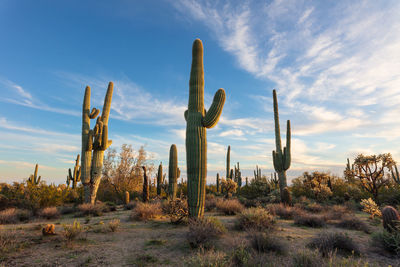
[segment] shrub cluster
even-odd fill
[[[134,220],[145,221],[156,218],[162,216],[162,211],[161,206],[159,202],[149,203],[143,203],[139,202],[133,210],[132,214],[131,214],[130,218]]]
[[[297,215],[294,220],[294,223],[297,225],[311,227],[318,228],[323,227],[326,225],[324,217],[320,215],[311,214],[307,213],[303,213],[298,215]]]
[[[246,230],[255,229],[261,231],[274,228],[275,220],[274,216],[269,213],[266,209],[259,207],[257,208],[249,208],[245,210],[238,216],[237,227],[242,230]]]
[[[354,254],[359,255],[360,254],[360,250],[356,243],[348,236],[346,234],[339,232],[331,232],[325,231],[320,233],[314,238],[311,241],[308,245],[309,247],[318,249],[325,258],[335,252],[346,254],[350,255],[354,253]]]
[[[216,209],[220,211],[226,215],[235,215],[241,212],[244,208],[244,206],[236,199],[227,199],[225,200],[219,200],[216,204]]]
[[[211,217],[206,217],[198,219],[189,219],[189,230],[186,236],[188,243],[193,248],[203,247],[202,248],[208,249],[214,246],[213,242],[221,236],[227,231],[225,227],[218,219]]]

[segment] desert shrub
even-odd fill
[[[305,249],[306,250],[303,250],[299,251],[292,256],[292,266],[295,267],[317,267],[324,266],[324,263],[321,258],[317,251],[313,251]]]
[[[137,202],[136,201],[132,201],[128,203],[129,204],[124,205],[124,208],[127,210],[133,210],[136,206]]]
[[[145,221],[159,217],[162,215],[162,211],[161,206],[159,202],[154,202],[156,203],[138,203],[132,212],[130,218],[133,220]]]
[[[199,252],[185,261],[185,266],[200,267],[224,267],[229,266],[229,260],[224,253],[219,251],[211,250],[203,251],[205,250],[200,250]]]
[[[101,216],[103,213],[104,208],[104,204],[95,204],[85,203],[78,206],[78,209],[80,213],[79,216]]]
[[[22,222],[26,222],[30,221],[33,215],[31,211],[30,210],[22,209],[17,209],[16,213],[17,215],[18,220]]]
[[[75,220],[74,220],[73,224],[67,224],[63,225],[64,230],[63,235],[67,242],[70,242],[74,240],[82,233],[83,229],[80,224],[80,223]]]
[[[270,193],[272,189],[270,183],[264,178],[260,178],[262,179],[255,179],[251,181],[248,185],[241,188],[239,192],[239,195],[247,199],[253,200],[254,199],[261,197],[267,197],[269,193]]]
[[[325,220],[337,220],[341,219],[345,216],[348,216],[351,212],[346,206],[340,205],[332,205],[334,206],[330,206],[328,210],[324,213]]]
[[[366,233],[370,233],[371,230],[367,224],[359,218],[355,216],[344,216],[337,224],[337,226],[341,228],[353,230],[363,231]]]
[[[227,199],[223,200],[219,200],[216,204],[217,210],[218,210],[222,212],[226,215],[234,215],[240,213],[244,208],[244,206],[236,199]]]
[[[305,206],[304,209],[312,213],[321,213],[325,208],[321,205],[317,203],[312,203],[310,204]]]
[[[0,212],[0,224],[14,224],[20,221],[29,221],[32,215],[30,211],[26,210],[23,210],[12,208],[11,208],[1,211]]]
[[[370,198],[368,199],[362,199],[360,203],[363,207],[363,211],[369,214],[370,214],[370,218],[374,218],[375,216],[380,217],[382,216],[381,212],[378,205]]]
[[[242,244],[238,246],[234,248],[234,249],[230,256],[231,259],[230,260],[234,267],[235,266],[251,266],[249,263],[250,258],[251,260],[251,255],[248,250],[247,247]]]
[[[372,242],[373,245],[381,248],[388,252],[397,256],[400,256],[400,232],[399,230],[390,232],[384,230],[380,232],[373,233],[371,238]]]
[[[266,209],[259,207],[257,208],[252,208],[246,209],[238,216],[237,227],[242,230],[256,229],[260,231],[273,228],[275,223],[275,219],[274,216],[269,213]]]
[[[110,201],[106,201],[105,203],[104,201],[104,206],[103,210],[104,212],[115,211],[117,210],[117,204],[116,206],[115,202]]]
[[[282,204],[271,204],[267,206],[267,208],[270,212],[270,213],[278,216],[283,219],[290,220],[288,219],[292,219],[298,215],[304,213],[301,209],[297,207],[293,207],[285,205],[281,203]]]
[[[205,218],[193,219],[189,220],[189,230],[186,236],[187,241],[192,248],[196,248],[201,247],[207,249],[213,247],[213,242],[221,236],[227,231],[223,224],[217,219],[212,217],[203,217]]]
[[[180,223],[185,221],[188,216],[188,208],[187,201],[182,199],[175,199],[177,200],[172,200],[167,202],[163,202],[162,209],[165,214],[169,216],[171,222],[174,223]]]
[[[322,227],[324,227],[326,224],[323,216],[305,213],[297,215],[294,219],[294,223],[297,225],[311,227],[317,228]]]
[[[216,195],[211,194],[207,194],[205,200],[205,209],[206,211],[210,211],[216,208],[216,203],[217,205],[218,199],[214,196]]]
[[[274,252],[278,254],[285,255],[287,252],[288,243],[287,245],[282,239],[263,232],[255,232],[250,234],[250,242],[252,246],[256,251],[264,253],[269,252]]]
[[[74,213],[76,210],[76,208],[72,206],[62,206],[61,208],[60,206],[60,210],[59,208],[61,214],[63,215],[70,214]]]
[[[0,228],[0,261],[2,257],[3,259],[4,254],[5,254],[12,251],[16,249],[18,245],[16,238],[16,231],[14,230],[6,230],[2,228]]]
[[[356,243],[348,236],[346,234],[339,232],[331,232],[325,231],[320,233],[315,237],[311,241],[308,245],[309,247],[317,249],[321,252],[324,257],[328,256],[335,252],[346,254],[360,254],[360,250]]]
[[[50,220],[48,219],[55,219],[60,217],[60,214],[56,207],[48,207],[39,211],[39,213],[38,213],[40,217]]]
[[[120,220],[118,219],[114,219],[110,221],[107,226],[110,231],[112,232],[116,232],[120,226]]]

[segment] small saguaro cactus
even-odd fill
[[[178,161],[177,148],[175,144],[172,144],[170,148],[169,161],[169,187],[168,192],[169,198],[170,200],[174,200],[176,199],[177,189],[178,189],[177,184],[178,177],[180,176],[180,171],[178,167]]]
[[[391,174],[394,181],[395,182],[398,184],[400,184],[400,175],[397,167],[395,164],[394,168],[395,166],[395,172],[392,167],[391,169]]]
[[[248,186],[248,177],[246,177],[246,181],[245,185]]]
[[[254,176],[255,180],[261,179],[262,175],[261,174],[261,170],[258,166],[257,164],[256,166],[256,170],[254,170]]]
[[[130,201],[130,195],[128,191],[125,191],[125,204],[128,205]]]
[[[108,87],[103,106],[102,115],[98,117],[94,129],[90,129],[90,120],[96,118],[100,112],[98,109],[94,108],[90,112],[90,100],[91,90],[89,86],[86,87],[83,104],[82,121],[82,142],[81,165],[81,178],[84,189],[84,198],[85,202],[94,204],[96,199],[97,191],[99,187],[102,174],[104,155],[104,151],[111,145],[112,141],[108,139],[108,122],[111,105],[113,90],[113,84],[111,81],[108,86]]]
[[[189,97],[188,110],[185,111],[185,118],[187,123],[186,132],[186,153],[188,185],[188,196],[189,216],[196,218],[203,217],[204,212],[204,208],[206,188],[207,162],[207,151],[206,128],[211,128],[216,125],[222,112],[223,107],[225,100],[225,90],[219,89],[216,93],[210,108],[207,112],[204,107],[204,79],[203,56],[203,46],[200,39],[196,39],[193,44],[192,53],[192,61],[189,85]]]
[[[146,169],[146,167],[144,166],[142,166],[143,172],[143,189],[142,196],[143,202],[148,202],[149,200],[149,180],[147,176]]]
[[[389,232],[395,231],[397,229],[396,227],[398,224],[400,220],[400,216],[396,209],[391,206],[386,206],[382,211],[383,227]]]
[[[275,136],[276,150],[272,151],[273,163],[275,171],[278,173],[279,180],[279,184],[281,200],[283,202],[284,193],[283,191],[286,186],[287,188],[287,183],[286,172],[289,168],[291,163],[291,153],[290,149],[291,145],[291,135],[290,120],[287,120],[286,146],[282,149],[281,141],[279,120],[278,105],[277,99],[276,90],[273,90],[273,107],[274,111],[275,131]]]
[[[226,179],[232,179],[230,169],[230,146],[229,144],[227,151],[226,166]]]
[[[216,176],[216,188],[218,194],[220,191],[220,180],[219,173],[217,173]]]
[[[157,178],[157,195],[160,196],[161,194],[162,185],[163,181],[163,173],[162,162],[161,162],[158,169]]]
[[[34,174],[30,175],[30,177],[29,177],[27,182],[32,185],[36,185],[35,186],[39,184],[41,179],[41,176],[38,177],[38,163],[37,165],[36,163],[35,168]]]
[[[81,181],[81,167],[79,166],[80,160],[80,156],[78,153],[76,160],[74,168],[73,175],[71,170],[70,167],[68,171],[67,182],[68,187],[71,182],[72,182],[72,187],[74,190],[77,186],[77,183]]]

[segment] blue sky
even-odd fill
[[[209,106],[216,89],[226,89],[227,97],[221,119],[216,128],[208,130],[208,182],[214,182],[216,171],[225,177],[225,157],[227,145],[231,145],[231,165],[240,161],[243,175],[251,177],[257,163],[267,175],[273,170],[271,152],[274,148],[272,89],[277,88],[283,138],[286,120],[290,118],[292,126],[292,165],[288,174],[291,179],[304,171],[325,170],[341,175],[347,158],[362,154],[391,152],[396,160],[400,160],[400,11],[400,1],[197,1],[183,0],[167,1],[26,1],[0,0],[0,7],[0,131],[0,180],[8,182],[25,179],[33,172],[34,164],[39,163],[39,172],[47,182],[64,183],[68,168],[73,166],[74,159],[80,150],[81,108],[85,86],[92,86],[92,105],[101,108],[108,81],[114,81],[115,88],[109,125],[109,135],[114,147],[119,148],[124,143],[132,144],[136,150],[143,144],[156,162],[162,161],[167,166],[170,144],[177,143],[179,164],[185,178],[185,124],[183,113],[187,105],[192,41],[199,37],[204,45],[205,83],[205,104]]]

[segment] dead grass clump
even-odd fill
[[[64,230],[63,235],[67,242],[70,242],[74,240],[82,233],[83,229],[80,224],[80,223],[75,220],[73,223],[74,224],[63,225]]]
[[[259,253],[274,252],[278,254],[283,255],[287,254],[288,246],[288,244],[283,241],[282,238],[277,237],[263,232],[255,232],[250,234],[250,239],[252,247]]]
[[[334,205],[330,207],[329,206],[329,211],[328,209],[324,215],[325,219],[326,220],[339,220],[348,215],[352,213],[353,212],[346,207],[347,206],[339,205]]]
[[[162,216],[162,211],[161,206],[159,202],[154,202],[156,203],[138,203],[134,209],[130,217],[130,218],[134,220],[145,221],[156,218]]]
[[[189,230],[186,236],[186,238],[192,248],[196,248],[200,247],[203,248],[208,249],[213,247],[215,241],[227,231],[225,227],[218,219],[211,217],[203,217],[205,218],[193,219],[189,220]]]
[[[42,232],[43,236],[51,235],[55,235],[55,225],[53,224],[47,224],[46,226],[42,228]]]
[[[279,204],[271,204],[267,206],[267,208],[270,212],[270,213],[278,216],[282,219],[288,220],[292,219],[298,215],[304,213],[304,211],[298,207],[293,207],[285,205],[281,203]]]
[[[0,212],[0,224],[14,224],[18,222],[18,218],[17,211],[15,208],[11,208],[1,211]]]
[[[55,219],[60,217],[60,213],[57,209],[56,207],[47,207],[39,211],[39,216],[48,220],[51,219]]]
[[[107,226],[110,231],[112,232],[116,232],[120,226],[120,220],[118,219],[113,219],[115,220],[111,220],[108,224]]]
[[[105,204],[95,204],[85,203],[78,206],[78,209],[80,213],[79,216],[99,216],[103,215],[104,205]]]
[[[256,229],[260,231],[273,228],[275,223],[275,219],[274,216],[269,213],[266,209],[259,207],[257,208],[250,208],[246,209],[239,215],[237,223],[237,227],[242,230],[245,230]]]
[[[208,251],[201,250],[196,254],[186,260],[185,265],[185,266],[200,267],[222,267],[229,266],[229,258],[228,260],[226,254],[220,251],[210,250],[206,250]]]
[[[188,213],[188,208],[187,201],[183,199],[178,199],[169,201],[163,203],[162,208],[163,212],[168,216],[169,216],[171,222],[176,224],[181,223],[187,221]]]
[[[358,246],[350,237],[343,233],[339,232],[331,232],[325,231],[320,233],[315,237],[311,241],[308,245],[309,247],[317,249],[322,253],[322,256],[326,257],[336,252],[349,255],[355,254],[358,255],[360,254],[360,250]]]
[[[310,227],[317,228],[323,227],[327,224],[326,223],[323,216],[319,215],[318,215],[303,213],[294,218],[294,223],[297,225]]]
[[[325,209],[326,208],[321,205],[317,203],[312,203],[310,204],[305,206],[304,209],[312,213],[320,213],[325,210]]]
[[[371,233],[371,230],[369,226],[363,221],[359,218],[354,216],[345,216],[347,217],[343,217],[337,224],[338,227],[346,229],[354,230],[363,231],[366,233]]]
[[[299,251],[292,256],[292,266],[295,267],[317,267],[324,266],[324,263],[317,251],[311,251],[306,249],[304,250]]]
[[[216,204],[216,208],[220,211],[224,213],[226,215],[235,215],[241,212],[244,208],[244,206],[236,199],[228,199],[224,200],[219,200]]]
[[[216,195],[211,194],[207,194],[205,200],[205,210],[207,211],[211,211],[215,209],[217,204],[218,200],[215,196]]]

